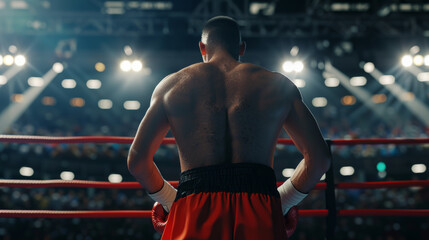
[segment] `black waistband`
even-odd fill
[[[182,172],[180,178],[176,200],[187,196],[194,193],[209,192],[242,192],[266,194],[279,197],[276,185],[276,180],[274,172],[272,168],[265,165],[250,163],[236,163],[234,164],[226,164],[195,168]]]

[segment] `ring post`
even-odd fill
[[[334,173],[333,166],[333,161],[331,148],[332,144],[332,140],[328,139],[326,139],[330,153],[331,158],[331,162],[329,170],[326,172],[325,179],[327,186],[325,193],[326,208],[328,209],[328,215],[326,219],[327,225],[326,230],[326,234],[327,240],[333,240],[335,235],[336,222],[337,218],[336,200],[335,193]]]

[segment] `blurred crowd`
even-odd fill
[[[75,179],[107,181],[108,175],[112,173],[121,174],[123,181],[135,181],[129,173],[125,163],[130,145],[122,144],[34,144],[0,143],[0,179],[58,179],[61,171],[72,171],[75,175]],[[419,180],[428,178],[428,172],[414,175],[410,170],[411,164],[426,162],[429,155],[429,145],[405,146],[391,145],[383,145],[333,146],[335,182],[351,181],[355,182],[389,180]],[[79,210],[150,210],[153,202],[144,191],[139,189],[129,190],[120,189],[112,190],[99,189],[51,188],[20,189],[2,187],[0,191],[0,209]],[[80,239],[84,240],[97,239],[159,239],[160,235],[155,233],[149,219],[128,218],[122,219],[36,219],[0,218],[0,239]],[[134,136],[141,116],[130,117],[126,115],[113,120],[94,115],[81,121],[72,120],[66,117],[60,117],[48,112],[43,114],[44,120],[29,122],[21,120],[6,133],[11,134],[59,136]],[[337,239],[424,239],[429,233],[429,223],[426,218],[412,217],[340,217],[337,221]],[[336,190],[337,209],[358,209],[362,208],[399,209],[403,208],[418,209],[428,209],[429,189],[419,188],[399,188],[401,189]],[[367,124],[363,123],[355,127],[344,119],[327,118],[318,121],[324,136],[331,139],[378,138],[417,138],[429,136],[429,129],[416,121],[406,121],[394,127],[384,123]],[[165,178],[169,180],[176,180],[179,176],[179,168],[177,148],[173,145],[162,145],[156,154],[155,159]],[[325,239],[326,220],[322,217],[301,217],[297,231],[292,239]],[[278,145],[275,154],[275,166],[277,179],[282,182],[287,178],[281,173],[284,168],[294,168],[301,159],[301,155],[294,146]],[[324,191],[315,190],[300,205],[300,209],[325,209]],[[350,176],[339,175],[339,167],[349,165],[355,167],[355,173]],[[19,169],[23,166],[31,166],[35,173],[30,177],[21,176]],[[380,160],[387,164],[387,175],[380,175],[375,166]],[[280,137],[288,137],[283,132]]]
[[[149,219],[132,218],[106,219],[97,218],[91,219],[53,219],[31,218],[27,219],[13,218],[0,218],[0,239],[122,239],[159,239],[160,235],[155,232]],[[4,209],[72,210],[150,210],[153,202],[143,190],[107,189],[43,188],[26,189],[22,188],[0,188],[0,206]],[[336,236],[340,239],[424,239],[429,232],[429,223],[425,217],[339,217],[337,221],[337,231]],[[336,190],[338,209],[400,209],[404,208],[419,209],[426,209],[429,196],[429,190],[422,188],[399,188],[401,189]],[[301,217],[297,230],[292,239],[324,239],[326,228],[326,221],[324,217]],[[314,190],[300,205],[300,209],[325,209],[324,190]]]

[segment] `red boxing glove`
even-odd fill
[[[165,211],[163,207],[159,202],[155,202],[155,203],[152,209],[152,223],[154,227],[155,230],[161,234],[162,234],[167,223],[168,216],[168,212]]]
[[[298,208],[297,206],[293,206],[284,217],[285,221],[285,227],[288,239],[289,238],[290,238],[295,231],[298,223]]]

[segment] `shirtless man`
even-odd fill
[[[132,174],[155,201],[160,203],[168,216],[162,239],[286,239],[283,215],[287,214],[291,207],[298,204],[317,183],[330,166],[330,156],[328,148],[312,115],[303,102],[299,91],[291,81],[281,74],[269,71],[259,66],[239,62],[239,57],[244,54],[246,43],[242,42],[238,24],[232,18],[220,16],[211,19],[205,24],[199,46],[203,61],[185,68],[164,78],[154,90],[150,105],[139,127],[128,157],[128,168]],[[292,177],[277,189],[273,166],[273,158],[277,139],[283,127],[305,158],[297,166]],[[152,158],[170,128],[175,137],[180,157],[181,175],[177,191],[164,180]]]

